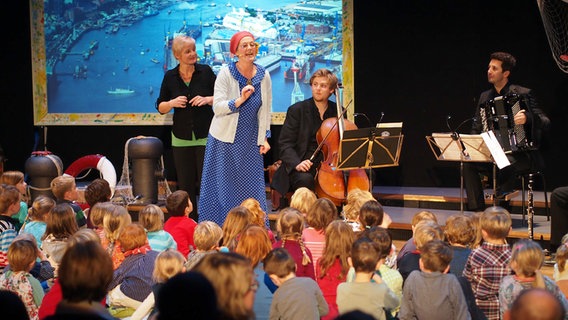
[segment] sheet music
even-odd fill
[[[481,134],[482,137],[485,143],[488,147],[498,168],[501,169],[510,165],[511,164],[496,137],[493,131],[489,131]]]

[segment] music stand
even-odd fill
[[[427,136],[426,139],[431,149],[437,160],[444,161],[460,161],[460,210],[463,214],[464,198],[463,166],[464,162],[493,162],[492,155],[483,138],[481,135],[464,134],[450,133],[433,133],[432,136]],[[495,182],[493,187],[495,190]]]
[[[340,170],[361,169],[368,169],[370,178],[369,191],[372,192],[372,169],[376,168],[398,166],[403,139],[402,128],[402,122],[394,123],[381,123],[374,127],[344,131],[343,138],[340,142],[338,164],[337,168]]]

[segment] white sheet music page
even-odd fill
[[[493,131],[487,131],[489,132],[480,133],[485,143],[488,147],[495,162],[498,168],[501,169],[510,165],[511,164],[497,139]]]

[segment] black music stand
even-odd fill
[[[369,191],[372,192],[372,169],[376,168],[398,166],[403,139],[402,128],[402,122],[394,123],[382,123],[374,127],[343,131],[343,137],[340,142],[338,165],[338,170],[363,169],[368,169],[370,178]]]
[[[464,190],[463,167],[464,162],[494,162],[490,151],[481,135],[477,135],[450,133],[433,133],[432,136],[427,136],[426,139],[431,149],[437,160],[444,161],[460,161],[460,212],[463,213],[464,201]],[[496,187],[494,182],[494,194]]]

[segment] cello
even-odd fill
[[[348,171],[348,175],[342,170],[337,169],[339,158],[339,146],[345,130],[354,130],[358,128],[354,123],[343,117],[351,101],[344,110],[341,101],[341,86],[339,85],[336,93],[338,117],[325,119],[317,132],[316,137],[318,143],[318,147],[310,159],[312,161],[318,151],[322,151],[324,158],[320,164],[315,177],[315,190],[318,197],[324,197],[330,199],[337,207],[341,207],[344,203],[347,197],[347,193],[353,189],[370,190],[370,184],[369,179],[364,169],[353,169]]]

